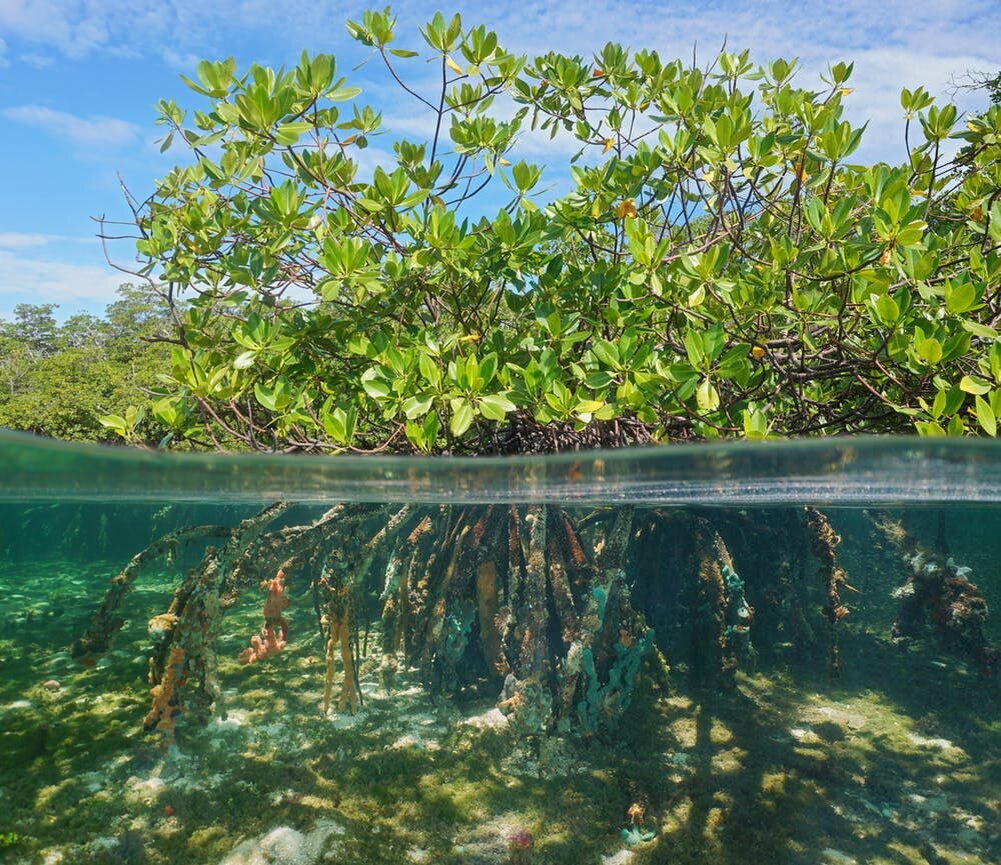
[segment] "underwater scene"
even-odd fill
[[[1001,451],[988,442],[886,439],[642,449],[513,459],[336,458],[172,455],[73,446],[0,433],[0,862],[22,865],[295,865],[393,863],[566,865],[987,865],[1001,861],[1001,616]]]

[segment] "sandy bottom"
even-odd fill
[[[292,643],[281,655],[247,668],[234,660],[260,622],[256,597],[227,617],[220,653],[228,716],[200,729],[180,722],[173,746],[141,730],[149,693],[145,682],[146,618],[166,606],[168,583],[143,583],[130,599],[127,612],[141,610],[117,638],[114,649],[90,669],[76,664],[66,650],[93,605],[93,575],[53,566],[3,576],[4,607],[0,624],[0,862],[55,865],[313,865],[317,863],[461,863],[741,865],[987,865],[1001,861],[1001,709],[997,684],[979,681],[964,663],[923,642],[902,650],[853,623],[843,633],[844,676],[827,682],[822,656],[795,662],[776,651],[727,694],[690,689],[681,670],[664,683],[644,671],[635,702],[618,733],[603,740],[518,741],[489,700],[432,699],[405,673],[388,694],[378,681],[379,658],[370,655],[362,665],[363,708],[356,716],[320,715],[324,664],[308,600],[295,601]],[[634,802],[644,809],[642,832],[654,838],[632,844],[621,835]],[[530,834],[532,850],[514,850],[511,835]]]

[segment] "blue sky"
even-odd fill
[[[287,0],[0,0],[0,318],[22,302],[59,304],[60,318],[81,310],[100,312],[124,278],[105,264],[92,217],[127,218],[118,175],[140,199],[182,154],[176,150],[159,155],[153,105],[161,97],[194,107],[199,99],[182,84],[179,73],[192,74],[198,59],[236,56],[240,68],[253,61],[274,65],[295,63],[302,48],[336,54],[341,71],[364,90],[361,99],[384,111],[390,125],[414,137],[423,125],[413,105],[388,85],[375,64],[350,71],[366,54],[345,35],[344,22],[372,4]],[[1001,23],[996,0],[848,0],[844,2],[642,2],[638,0],[524,0],[509,14],[510,4],[475,2],[441,5],[410,0],[392,5],[399,18],[397,44],[420,49],[417,27],[437,10],[462,13],[465,25],[488,24],[509,50],[528,53],[549,51],[590,54],[610,39],[637,48],[656,48],[663,57],[691,56],[694,43],[706,58],[727,39],[729,50],[750,49],[755,60],[801,57],[803,82],[837,60],[855,60],[854,91],[846,107],[853,122],[871,122],[860,158],[900,161],[902,153],[899,89],[924,85],[934,94],[947,94],[951,78],[971,70],[995,71],[1001,68]],[[535,161],[566,158],[560,146],[525,140],[524,154]],[[963,110],[982,106],[983,96],[959,93],[955,99]],[[115,249],[116,258],[127,263],[129,248]]]

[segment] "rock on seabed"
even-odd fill
[[[313,865],[319,861],[321,856],[331,851],[334,836],[344,834],[344,828],[334,820],[322,820],[309,832],[304,834],[287,826],[278,826],[262,836],[243,841],[221,861],[219,865]]]

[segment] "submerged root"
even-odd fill
[[[805,507],[805,520],[811,551],[820,564],[818,572],[823,581],[825,592],[825,601],[823,609],[828,628],[828,669],[830,677],[835,678],[840,677],[841,667],[839,638],[837,626],[838,622],[848,614],[849,610],[841,601],[840,590],[847,580],[844,570],[835,564],[836,549],[842,540],[830,525],[828,518],[816,508]]]
[[[839,597],[846,577],[834,558],[839,539],[822,513],[807,507],[805,523],[781,519],[697,512],[649,513],[636,522],[633,508],[600,509],[579,522],[559,506],[337,505],[308,525],[267,528],[287,506],[279,503],[224,533],[228,542],[220,549],[210,547],[176,592],[169,611],[150,622],[155,646],[149,669],[153,704],[146,726],[169,731],[178,712],[199,722],[224,711],[216,671],[215,644],[224,610],[254,578],[268,572],[263,628],[242,659],[248,662],[277,656],[288,640],[284,574],[298,574],[299,586],[311,588],[325,663],[322,711],[357,711],[363,702],[358,680],[359,657],[367,651],[370,623],[381,618],[382,675],[388,690],[400,665],[415,667],[431,691],[480,694],[491,688],[514,728],[528,737],[555,731],[593,735],[615,729],[630,702],[641,662],[655,653],[652,610],[675,604],[667,629],[684,635],[696,674],[728,688],[735,684],[737,667],[753,667],[756,657],[750,629],[759,627],[756,610],[769,607],[768,591],[795,614],[807,600],[791,574],[804,529],[822,576],[831,673],[839,671],[837,624],[847,610]],[[130,564],[130,574],[161,548],[153,545]],[[765,524],[770,543],[763,549],[753,529]],[[973,594],[960,591],[949,603],[973,603]],[[797,622],[780,621],[772,627],[794,630]]]
[[[325,683],[322,710],[324,715],[328,714],[331,706],[336,670],[337,655],[339,650],[344,673],[337,709],[342,712],[349,709],[352,714],[358,711],[359,698],[356,673],[351,643],[350,621],[345,611],[340,618],[336,613],[328,612],[325,624],[328,635],[326,643],[325,658],[326,662]]]
[[[988,677],[997,674],[1000,652],[988,640],[984,632],[988,611],[987,603],[977,586],[969,578],[970,568],[959,565],[943,551],[931,550],[921,544],[907,532],[902,523],[875,511],[871,515],[877,531],[896,548],[909,572],[906,582],[893,593],[899,600],[898,614],[890,636],[897,642],[919,637],[928,623],[932,626],[949,649],[972,660],[982,676]],[[944,537],[940,528],[939,546],[944,548]]]

